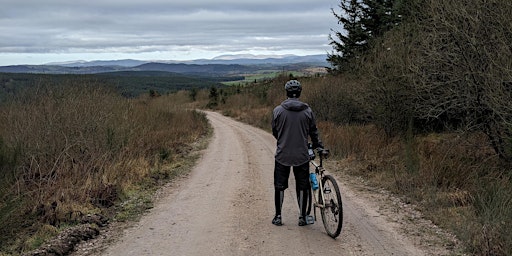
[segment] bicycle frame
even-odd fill
[[[322,181],[322,179],[324,175],[325,170],[323,167],[323,158],[322,154],[319,154],[320,161],[317,164],[314,160],[310,160],[310,162],[315,168],[315,172],[317,176],[317,179],[319,186],[317,190],[312,190],[313,197],[314,199],[313,206],[316,208],[326,208],[324,192]],[[314,209],[313,208],[315,221],[316,221],[316,210]],[[319,202],[324,202],[322,203]]]
[[[323,166],[323,160],[329,156],[329,150],[317,149],[319,157],[319,162],[314,162],[315,156],[310,150],[310,162],[315,168],[315,172],[318,185],[318,189],[314,190],[311,187],[307,212],[307,224],[313,224],[316,220],[316,208],[320,209],[323,224],[327,233],[330,237],[335,238],[340,234],[342,227],[343,215],[341,195],[338,184],[335,179]],[[310,215],[311,211],[311,207],[313,207],[314,213],[314,217]]]

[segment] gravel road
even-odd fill
[[[302,227],[297,226],[298,210],[294,189],[287,189],[283,207],[283,226],[279,227],[270,224],[274,213],[273,196],[273,156],[275,149],[275,140],[269,133],[234,120],[214,112],[205,112],[215,131],[212,140],[195,167],[187,177],[180,180],[179,184],[172,185],[151,211],[144,216],[138,223],[123,231],[116,240],[103,251],[103,255],[446,255],[451,253],[442,240],[432,238],[432,234],[441,232],[418,216],[418,223],[403,206],[392,206],[386,202],[390,201],[390,196],[381,193],[355,186],[350,182],[345,181],[347,175],[335,174],[341,186],[344,208],[344,225],[341,235],[336,239],[331,239],[325,232],[320,217],[315,224]],[[293,173],[290,178],[290,187],[294,188]]]

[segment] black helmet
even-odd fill
[[[302,91],[302,87],[299,81],[295,80],[289,80],[285,85],[285,89],[287,93],[287,96],[291,98],[296,98],[300,97],[301,91]]]

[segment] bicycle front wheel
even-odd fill
[[[330,175],[325,175],[322,179],[324,199],[322,203],[325,207],[321,208],[321,214],[323,223],[327,233],[330,237],[335,238],[341,233],[343,218],[342,200],[341,195],[338,184],[334,178]]]

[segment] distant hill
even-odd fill
[[[121,94],[127,97],[134,97],[152,91],[162,94],[175,92],[179,90],[189,90],[196,88],[223,87],[222,81],[239,80],[244,78],[242,77],[233,76],[227,77],[206,77],[192,76],[170,72],[154,71],[119,71],[117,72],[90,74],[45,74],[23,73],[0,73],[0,101],[13,96],[27,88],[45,84],[50,85],[65,85],[72,81],[79,84],[95,84],[113,88]]]
[[[228,64],[251,65],[259,65],[263,64],[272,65],[277,65],[299,63],[308,63],[312,65],[326,66],[328,64],[326,60],[327,56],[326,54],[298,56],[294,55],[252,55],[243,54],[239,55],[224,55],[218,56],[212,59],[201,59],[184,61],[170,60],[159,60],[145,61],[129,59],[119,60],[82,61],[73,61],[58,63],[49,63],[45,65],[72,67],[108,66],[135,67],[143,64],[150,63],[179,64],[196,64],[200,65],[213,64]]]
[[[148,63],[148,61],[135,60],[131,59],[126,59],[122,60],[112,60],[84,61],[73,61],[65,62],[57,63],[59,62],[53,63],[49,63],[45,65],[48,65],[54,66],[75,67],[81,67],[102,66],[109,66],[128,67],[132,67]]]
[[[133,71],[160,71],[180,73],[186,74],[203,75],[210,75],[214,76],[225,75],[234,75],[247,72],[253,72],[259,70],[256,67],[236,64],[206,64],[202,65],[196,64],[175,64],[153,63],[148,63],[132,68]]]
[[[269,56],[262,58],[257,56],[249,55],[227,55],[219,56],[210,60],[194,60],[189,64],[229,64],[252,65],[275,65],[292,64],[296,64],[300,63],[315,66],[319,66],[324,67],[328,65],[327,59],[327,55],[321,54],[322,55],[317,55],[297,56],[293,55],[283,56],[275,56],[273,57]]]
[[[14,65],[12,66],[0,66],[0,72],[9,73],[23,73],[46,74],[89,74],[109,72],[120,71],[126,68],[111,66],[93,66],[75,67],[71,67],[51,65]]]
[[[91,74],[122,71],[161,71],[187,74],[215,76],[222,76],[237,75],[247,73],[252,73],[264,70],[281,70],[294,71],[311,67],[323,67],[328,66],[325,55],[295,56],[261,58],[246,56],[231,55],[227,56],[220,56],[216,58],[208,60],[206,59],[180,62],[176,61],[162,61],[148,62],[137,60],[122,60],[100,61],[93,61],[89,62],[83,61],[60,63],[53,63],[50,65],[24,65],[0,66],[0,72],[13,73],[63,74]]]

